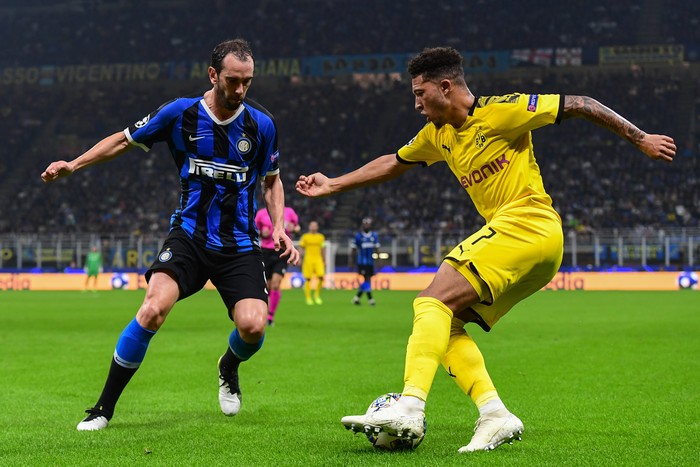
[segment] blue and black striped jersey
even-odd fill
[[[274,119],[266,110],[254,102],[246,100],[231,118],[221,122],[210,110],[201,96],[193,98],[179,98],[166,103],[124,131],[129,141],[147,151],[157,142],[166,141],[179,172],[181,183],[180,205],[171,218],[171,228],[180,227],[197,242],[207,248],[219,251],[244,252],[258,248],[258,234],[254,220],[257,209],[255,191],[259,181],[267,175],[273,175],[279,172],[277,133]]]
[[[380,246],[377,232],[371,231],[369,232],[358,232],[355,237],[355,238],[351,248],[356,249],[357,257],[357,265],[374,265],[374,261],[373,254],[376,248]]]

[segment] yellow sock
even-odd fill
[[[498,398],[498,394],[487,371],[483,357],[475,342],[466,332],[463,321],[453,318],[451,324],[450,337],[446,352],[442,360],[442,364],[461,389],[472,398],[477,407],[481,407],[491,400]]]
[[[311,300],[311,287],[310,280],[307,279],[304,284],[304,291],[305,297],[307,301]]]
[[[316,297],[320,297],[321,292],[323,284],[323,277],[319,277],[317,280],[316,289],[315,291]]]
[[[414,317],[413,330],[408,342],[406,357],[403,394],[416,397],[425,401],[427,397],[439,364],[446,352],[449,339],[450,327],[450,322],[452,318],[452,311],[439,300],[428,297],[415,298],[413,303],[414,311]]]

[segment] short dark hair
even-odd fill
[[[413,79],[421,75],[425,81],[438,81],[443,79],[458,80],[460,77],[463,82],[464,78],[463,58],[457,50],[451,47],[437,47],[435,48],[426,48],[418,55],[414,57],[409,61],[407,69]]]
[[[242,61],[246,61],[250,58],[254,62],[254,58],[249,43],[245,40],[237,37],[236,39],[224,41],[216,46],[213,50],[211,56],[211,61],[210,66],[216,70],[217,74],[221,72],[222,68],[222,63],[225,57],[229,54],[233,54],[238,59]]]

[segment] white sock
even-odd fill
[[[480,417],[497,411],[503,410],[508,411],[504,404],[498,397],[489,401],[485,404],[479,407],[479,411]]]
[[[407,415],[411,415],[420,414],[424,413],[426,403],[421,399],[417,397],[413,396],[402,396],[397,402],[396,406],[399,411]]]

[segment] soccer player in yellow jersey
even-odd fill
[[[408,63],[408,71],[411,76],[416,110],[427,118],[427,124],[415,137],[395,154],[383,155],[352,172],[333,178],[318,173],[298,178],[296,190],[306,196],[324,196],[392,179],[417,165],[428,166],[440,161],[446,162],[486,221],[482,228],[464,240],[445,257],[430,285],[413,302],[414,316],[413,329],[407,347],[403,395],[395,405],[364,415],[343,417],[341,422],[352,431],[378,430],[409,437],[423,435],[425,402],[438,366],[442,364],[462,390],[471,397],[480,414],[471,442],[458,450],[462,452],[490,450],[519,437],[524,428],[522,421],[506,408],[488,374],[480,351],[465,330],[465,323],[475,322],[487,332],[517,303],[542,288],[555,275],[562,260],[563,238],[561,222],[544,187],[533,152],[531,130],[572,117],[580,117],[602,126],[625,139],[650,158],[670,162],[675,156],[676,147],[672,138],[664,135],[648,134],[594,99],[584,96],[519,94],[491,97],[474,97],[465,82],[462,56],[453,48],[427,48]]]
[[[323,251],[325,244],[325,237],[322,233],[318,232],[318,223],[315,221],[310,221],[308,228],[310,230],[302,235],[298,245],[303,251],[302,274],[305,280],[304,287],[304,291],[307,305],[322,305],[322,300],[320,296],[325,274],[325,266],[323,256]],[[311,280],[315,277],[317,281],[315,286],[313,300],[311,290]]]

